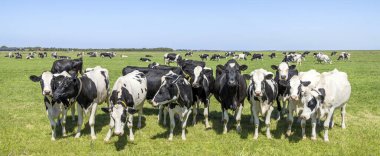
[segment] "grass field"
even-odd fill
[[[3,57],[4,53],[0,53],[0,136],[0,155],[113,155],[117,154],[138,155],[269,155],[380,155],[380,108],[379,104],[380,98],[380,51],[351,51],[351,61],[345,62],[336,61],[337,56],[333,57],[333,64],[317,64],[310,54],[302,65],[296,68],[300,71],[305,71],[311,69],[315,69],[320,72],[328,71],[336,68],[341,71],[347,72],[352,88],[351,98],[348,104],[346,119],[347,129],[340,129],[340,111],[335,111],[335,127],[329,131],[330,143],[323,142],[323,134],[322,127],[317,127],[317,141],[310,140],[310,122],[307,122],[307,139],[302,140],[300,126],[299,124],[293,124],[293,130],[296,130],[293,136],[285,137],[287,126],[286,118],[279,121],[272,119],[271,124],[272,139],[267,139],[264,132],[265,127],[261,120],[259,139],[253,141],[253,124],[248,123],[250,114],[248,101],[245,101],[242,118],[242,130],[240,134],[236,132],[233,119],[229,121],[229,133],[222,135],[223,127],[220,121],[221,115],[220,105],[212,96],[210,110],[210,122],[212,129],[205,131],[202,114],[198,118],[198,122],[195,126],[191,125],[191,117],[188,122],[187,141],[181,141],[181,130],[177,123],[173,141],[168,141],[168,128],[157,123],[157,110],[145,102],[144,115],[141,129],[134,128],[135,132],[135,141],[131,142],[127,140],[127,136],[112,137],[110,144],[103,141],[108,129],[109,117],[98,108],[95,127],[98,140],[91,141],[87,115],[81,138],[77,139],[73,137],[77,128],[76,123],[71,121],[70,114],[67,120],[68,137],[62,137],[59,129],[56,142],[50,140],[51,130],[43,102],[40,85],[29,80],[31,74],[39,75],[44,71],[50,69],[54,59],[50,58],[28,60],[24,59],[20,60],[11,59]],[[124,54],[130,57],[121,59],[120,53],[114,59],[84,57],[84,68],[99,65],[109,70],[111,85],[121,74],[122,68],[128,65],[147,66],[148,63],[138,61],[140,57],[149,54],[153,55],[152,61],[163,63],[163,53],[149,52],[129,52]],[[240,64],[246,64],[249,68],[243,73],[248,73],[257,68],[262,68],[272,71],[269,66],[273,64],[279,65],[283,55],[278,52],[278,57],[272,60],[267,57],[268,53],[264,53],[265,57],[264,61],[239,61]],[[218,64],[223,64],[228,60],[222,60],[218,62],[207,61],[207,66],[214,68]],[[76,53],[69,53],[59,52],[59,54],[76,57]],[[198,53],[188,59],[199,60]],[[136,128],[137,116],[133,124]]]

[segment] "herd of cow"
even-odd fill
[[[153,63],[146,67],[128,66],[122,69],[122,75],[117,79],[112,89],[110,85],[108,70],[99,66],[88,68],[82,73],[83,62],[82,58],[76,59],[64,59],[55,61],[50,71],[45,71],[39,76],[31,75],[30,79],[35,82],[40,82],[45,105],[52,130],[51,140],[55,140],[56,136],[55,130],[58,123],[62,126],[63,136],[66,136],[65,124],[68,108],[72,110],[72,119],[74,120],[75,107],[73,103],[77,103],[78,127],[75,137],[80,137],[84,114],[90,113],[89,124],[91,128],[91,139],[96,139],[94,128],[96,110],[98,105],[106,102],[107,106],[100,109],[110,115],[110,127],[105,139],[107,142],[113,134],[120,136],[124,134],[124,127],[127,123],[130,141],[135,139],[132,131],[133,115],[138,111],[138,121],[137,128],[141,128],[141,117],[143,113],[145,99],[158,109],[158,122],[162,121],[166,126],[166,117],[169,113],[170,123],[169,140],[173,140],[176,113],[181,122],[182,140],[186,139],[185,131],[189,115],[193,115],[192,124],[196,124],[199,105],[204,105],[205,128],[211,128],[208,119],[210,103],[210,98],[212,94],[221,105],[223,128],[223,133],[228,133],[229,109],[235,113],[236,125],[236,131],[241,132],[240,122],[245,99],[251,104],[251,117],[250,122],[254,124],[254,139],[258,139],[259,123],[259,113],[264,117],[266,128],[266,136],[271,139],[270,128],[270,120],[275,101],[281,117],[287,114],[289,126],[286,135],[292,135],[293,114],[297,115],[301,121],[302,137],[305,138],[305,127],[307,119],[311,119],[312,127],[311,139],[316,140],[316,129],[319,119],[325,118],[323,126],[325,131],[324,140],[328,141],[328,131],[333,125],[333,115],[335,109],[341,109],[342,120],[341,125],[345,129],[345,107],[350,97],[351,87],[346,74],[335,69],[329,72],[318,73],[314,70],[300,72],[296,69],[296,65],[291,65],[285,60],[278,65],[272,65],[271,68],[277,72],[274,74],[264,69],[257,69],[248,74],[241,74],[249,67],[240,64],[234,59],[230,59],[223,65],[217,65],[215,71],[215,78],[212,69],[207,67],[205,62],[199,61],[182,59],[179,54],[164,54],[165,63],[177,62],[177,66],[170,66]],[[285,58],[291,55],[297,58],[296,54],[287,54]]]

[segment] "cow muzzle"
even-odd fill
[[[257,96],[261,96],[261,91],[255,91],[255,95]]]
[[[300,100],[299,99],[297,95],[291,95],[291,99],[296,101]]]
[[[51,91],[49,90],[44,90],[43,93],[43,95],[51,95]]]
[[[117,136],[122,136],[124,132],[120,131],[116,131],[113,133]]]
[[[237,86],[237,85],[236,81],[228,81],[227,85],[228,84],[230,86]]]
[[[282,80],[286,80],[287,76],[285,75],[281,75],[280,78]]]

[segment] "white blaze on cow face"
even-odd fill
[[[203,70],[201,66],[196,66],[194,69],[194,80],[192,85],[195,87],[199,87],[199,85],[200,85],[198,81],[199,81],[201,75],[200,75],[202,71]]]
[[[300,90],[301,82],[299,76],[296,75],[292,77],[289,82],[290,92],[290,98],[292,98],[294,100],[299,100],[299,93],[302,91]]]
[[[52,94],[51,82],[53,78],[53,74],[50,72],[44,72],[43,74],[42,72],[41,79],[41,85],[43,86],[42,90],[42,94],[44,95],[48,95],[51,96]]]
[[[115,131],[114,129],[114,134],[120,136],[124,134],[124,128],[126,120],[127,115],[126,112],[125,108],[120,104],[117,104],[112,107],[112,110],[110,114],[112,119],[114,120],[114,124]]]
[[[235,67],[236,64],[234,63],[229,63],[229,65],[231,68]]]
[[[311,114],[315,113],[318,108],[319,110],[320,100],[318,97],[319,94],[315,91],[308,91],[302,96],[301,101],[303,105],[304,105],[302,113],[300,116],[303,119],[308,120],[311,116]]]
[[[256,96],[262,96],[262,82],[264,79],[264,74],[262,70],[258,69],[259,70],[256,70],[251,73],[252,79],[252,80],[254,84],[255,89],[254,92]]]
[[[285,62],[282,62],[278,67],[279,76],[280,80],[287,80],[288,76],[289,69],[289,65]]]

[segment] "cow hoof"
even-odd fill
[[[210,125],[206,125],[206,129],[211,129],[211,126]]]
[[[305,140],[306,138],[306,136],[303,136],[302,139]]]
[[[185,141],[186,141],[186,137],[182,137],[182,140]]]
[[[67,137],[67,134],[65,133],[61,136],[66,137]]]
[[[93,140],[96,140],[98,138],[95,136],[91,136],[92,141]]]
[[[343,128],[341,129],[346,129],[346,125],[344,124],[343,123],[341,127]]]
[[[174,139],[171,137],[169,137],[168,140],[171,141]]]
[[[110,139],[106,139],[105,137],[104,142],[106,143],[110,143]]]
[[[192,121],[194,122],[191,124],[196,125],[196,121]]]
[[[270,134],[267,134],[267,138],[270,139],[272,138]]]
[[[51,139],[51,141],[55,141],[56,140],[53,136]]]
[[[241,126],[238,126],[236,129],[237,132],[240,133],[241,133],[242,129]]]
[[[253,139],[256,140],[258,139],[258,135],[254,135]]]
[[[223,132],[223,134],[227,134],[227,130],[225,129]]]
[[[79,138],[81,134],[79,133],[78,132],[75,136],[75,138]]]
[[[130,137],[130,139],[129,140],[133,142],[134,141],[134,137]]]
[[[327,138],[324,139],[325,142],[329,142],[329,139]]]
[[[291,136],[292,134],[291,130],[287,130],[286,134],[287,136]]]
[[[317,139],[314,135],[313,137],[312,135],[311,140],[316,141]]]
[[[137,127],[139,129],[141,129],[142,126],[140,125],[142,124],[138,124]]]

